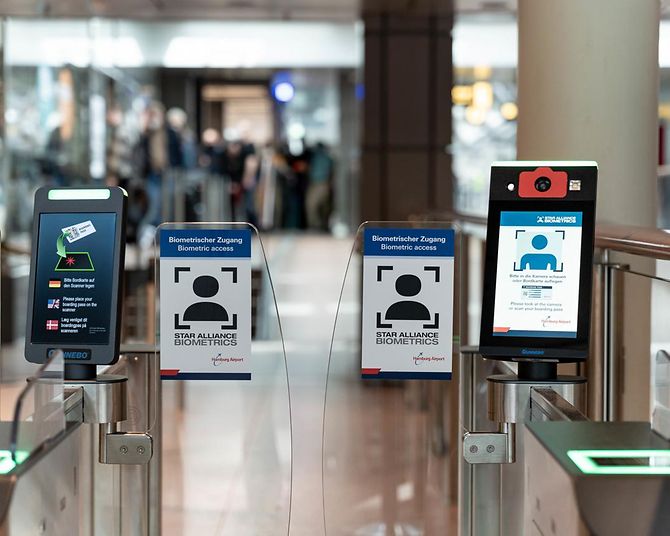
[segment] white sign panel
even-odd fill
[[[160,233],[160,331],[161,375],[162,379],[251,380],[251,324],[251,229],[230,230],[218,229],[162,229]]]
[[[453,306],[454,278],[454,231],[450,229],[410,229],[366,228],[364,234],[362,339],[362,377],[367,378],[400,379],[450,379],[452,370]]]

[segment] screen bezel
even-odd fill
[[[483,295],[480,338],[480,353],[486,357],[504,360],[525,361],[575,362],[585,360],[588,353],[592,298],[593,257],[595,222],[595,175],[598,171],[595,166],[589,170],[593,175],[591,184],[587,184],[582,192],[577,195],[554,199],[520,198],[514,193],[506,191],[506,184],[510,179],[499,176],[494,168],[492,172],[492,197],[489,204]],[[582,212],[582,235],[581,239],[577,331],[576,338],[493,336],[493,325],[497,279],[500,220],[501,212]],[[529,168],[518,167],[511,170],[516,176]]]
[[[65,343],[61,345],[63,350],[84,351],[90,352],[90,359],[67,359],[67,352],[65,362],[70,363],[94,365],[106,365],[115,363],[118,359],[120,340],[123,266],[125,261],[126,205],[127,196],[121,188],[78,188],[77,191],[84,193],[79,196],[72,195],[68,198],[68,188],[43,187],[36,191],[33,221],[31,256],[27,311],[25,354],[27,361],[40,364],[46,362],[49,350],[58,348],[58,344],[36,343],[32,341],[37,260],[40,253],[38,249],[40,218],[44,214],[112,213],[116,215],[113,257],[113,263],[110,305],[109,338],[107,344]],[[86,192],[109,190],[109,196],[105,199],[96,199],[86,198]],[[57,198],[49,199],[49,193],[55,191],[62,192]]]

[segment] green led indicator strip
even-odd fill
[[[670,450],[572,450],[567,452],[567,455],[584,474],[603,475],[670,475]],[[621,459],[632,458],[649,458],[653,461],[654,458],[664,458],[667,465],[609,465],[599,465],[593,460],[599,458],[616,458]]]
[[[8,450],[0,450],[0,475],[4,475],[10,473],[16,466],[21,464],[26,460],[28,456],[28,452],[24,451],[16,451],[16,463],[12,458],[11,452]]]
[[[53,189],[48,191],[48,200],[105,200],[110,199],[111,193],[109,189],[105,188],[98,189],[94,188],[89,189]]]

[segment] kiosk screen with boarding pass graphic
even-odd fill
[[[112,311],[110,300],[113,274],[116,217],[115,213],[94,213],[84,214],[50,213],[40,215],[39,227],[33,314],[32,337],[33,342],[44,344],[73,344],[84,340],[90,345],[107,344],[110,337]]]

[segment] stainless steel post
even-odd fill
[[[619,374],[620,362],[621,311],[617,310],[621,307],[622,293],[622,276],[620,272],[621,264],[604,264],[603,313],[604,329],[602,334],[604,351],[603,360],[603,408],[602,421],[615,421],[618,416]]]
[[[587,415],[594,420],[603,420],[604,408],[606,404],[605,383],[606,342],[605,338],[606,328],[606,311],[605,307],[606,299],[607,270],[606,266],[607,258],[607,250],[601,252],[601,259],[593,266],[593,282],[591,328],[590,358],[584,365],[588,382],[587,391]]]
[[[171,215],[171,205],[173,198],[172,188],[170,187],[174,184],[173,173],[171,169],[163,173],[160,185],[161,204],[160,217],[160,222],[172,221]]]
[[[160,371],[159,358],[152,346],[138,345],[134,352],[132,347],[123,349],[124,355],[113,369],[116,373],[123,371],[128,378],[128,419],[121,424],[121,431],[127,432],[138,431],[146,431],[153,437],[153,456],[147,465],[121,465],[119,477],[119,502],[121,535],[159,536],[161,532],[161,421]]]
[[[618,418],[621,349],[621,338],[623,286],[623,275],[620,271],[626,266],[609,262],[609,252],[604,250],[594,268],[594,283],[592,328],[591,357],[586,365],[588,380],[588,414],[591,419],[606,421],[613,421]]]
[[[458,493],[458,523],[460,536],[498,535],[500,530],[499,504],[500,500],[500,470],[498,465],[491,464],[471,465],[464,461],[462,437],[467,430],[498,432],[498,425],[488,419],[488,402],[486,378],[493,373],[512,372],[507,363],[482,359],[475,348],[466,348],[461,349],[459,368],[459,406],[458,475],[459,480]]]
[[[524,534],[525,470],[525,458],[523,425],[530,416],[530,408],[531,392],[534,387],[547,387],[553,389],[563,398],[578,408],[582,408],[584,404],[586,379],[578,377],[558,377],[557,381],[545,382],[521,381],[514,375],[494,375],[487,378],[489,395],[489,418],[498,423],[503,430],[505,426],[514,425],[518,428],[515,438],[510,441],[514,449],[514,463],[502,464],[497,466],[500,472],[500,498],[498,508],[500,519],[499,533],[490,533],[502,536],[518,536]],[[487,533],[482,532],[475,536],[480,536]]]
[[[162,404],[160,370],[160,355],[156,352],[150,352],[146,357],[148,368],[148,397],[147,404],[149,416],[153,417],[153,422],[149,432],[153,436],[154,446],[153,458],[149,464],[149,527],[148,536],[160,536],[162,532],[161,520],[162,504],[162,483],[161,479],[162,469]]]
[[[174,221],[181,222],[186,221],[186,173],[182,170],[173,170],[174,192],[174,209],[172,214],[174,218]]]

